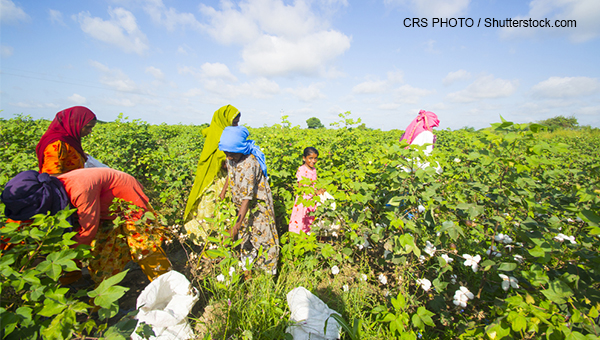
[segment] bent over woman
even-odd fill
[[[77,209],[77,222],[72,223],[77,234],[73,238],[78,244],[92,245],[92,258],[89,263],[90,275],[95,282],[100,282],[105,278],[121,271],[130,260],[136,261],[151,281],[172,268],[161,246],[164,237],[164,228],[145,215],[152,210],[139,182],[128,174],[109,168],[74,169],[57,177],[52,177],[45,173],[39,173],[33,170],[21,172],[8,182],[1,196],[2,200],[5,205],[5,215],[14,220],[29,220],[36,214],[56,213],[70,204]],[[115,197],[124,201],[115,209],[110,209]],[[80,275],[69,275],[70,281],[60,280],[64,285],[75,281]],[[125,222],[117,226],[111,222],[118,216]]]

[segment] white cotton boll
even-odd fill
[[[574,236],[568,236],[561,233],[558,234],[558,235],[554,237],[555,240],[560,242],[564,242],[566,240],[570,241],[573,244],[577,244],[577,243]]]
[[[456,158],[455,157],[454,162],[459,163],[461,162],[461,159],[460,158]]]
[[[502,274],[499,274],[499,277],[503,279],[503,281],[501,285],[503,289],[503,290],[508,291],[509,288],[511,287],[515,289],[517,289],[519,288],[518,281],[517,279],[511,276],[510,277],[506,275]]]
[[[481,258],[481,256],[480,255],[472,256],[468,254],[463,254],[463,256],[465,259],[464,265],[472,268],[473,272],[477,272],[478,268],[478,263],[480,262]]]
[[[342,285],[344,286],[342,287],[344,292],[345,292],[349,291],[349,287],[346,283],[346,285]]]
[[[465,307],[466,307],[468,300],[472,299],[475,297],[474,296],[467,288],[463,286],[462,285],[458,291],[457,289],[453,298],[453,303],[458,306]]]
[[[363,281],[367,281],[367,277],[368,278],[366,274],[361,274],[360,279],[358,280]]]
[[[224,282],[225,278],[226,277],[222,274],[219,274],[216,278],[218,282]]]
[[[495,246],[491,246],[486,252],[486,254],[490,256],[500,257],[503,255],[499,252],[498,252],[496,247]]]
[[[337,275],[338,274],[340,270],[339,269],[335,264],[331,269],[331,271],[333,275]]]
[[[418,208],[418,212],[421,213],[425,212],[426,210],[426,209],[423,205],[419,205]]]
[[[385,275],[381,274],[378,277],[379,281],[384,285],[387,284],[387,277]]]
[[[229,270],[229,276],[232,276],[235,271],[235,268],[234,267],[230,267]]]
[[[514,260],[519,263],[523,263],[524,262],[524,258],[520,255],[514,255]]]
[[[425,292],[429,291],[431,287],[431,281],[425,278],[421,279],[417,279],[417,285],[418,283]]]
[[[447,262],[445,263],[449,263],[453,261],[454,259],[450,257],[446,254],[442,254],[441,257]]]
[[[420,255],[419,257],[419,261],[422,265],[426,260],[426,259],[424,255]]]
[[[426,241],[426,246],[424,250],[424,252],[428,254],[431,258],[432,257],[434,256],[436,251],[436,247],[435,247],[428,241]]]
[[[451,282],[452,284],[456,284],[457,282],[457,275],[453,274],[451,274]]]

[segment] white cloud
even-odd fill
[[[16,5],[10,0],[0,0],[0,22],[3,24],[15,24],[19,22],[30,22],[30,17],[26,14],[24,10]]]
[[[13,47],[10,46],[0,45],[0,56],[4,58],[5,58],[9,57],[13,55],[14,51]]]
[[[226,99],[231,99],[243,96],[260,99],[264,99],[271,98],[272,96],[281,92],[279,85],[274,81],[264,78],[260,78],[253,81],[240,84],[227,84],[221,79],[207,79],[203,81],[205,90],[221,96]]]
[[[72,102],[76,105],[84,105],[87,103],[87,99],[84,97],[76,93],[66,99]]]
[[[441,17],[446,18],[455,17],[458,15],[466,13],[471,0],[384,0],[384,4],[389,7],[406,7],[416,14],[425,17]]]
[[[202,89],[197,88],[193,88],[183,93],[184,98],[185,97],[196,97],[200,96],[204,93]]]
[[[63,16],[61,12],[57,10],[49,9],[49,18],[50,22],[54,24],[58,24],[62,26],[66,26],[66,25],[63,20]]]
[[[225,64],[219,63],[204,63],[201,67],[202,76],[209,78],[218,78],[235,82],[237,81],[237,78],[231,73],[229,69]]]
[[[9,103],[9,105],[10,105],[23,108],[50,108],[55,109],[59,108],[59,105],[52,103],[42,103],[22,102],[19,102],[15,103]]]
[[[127,53],[135,53],[142,55],[148,49],[147,38],[143,32],[141,32],[137,25],[136,19],[132,13],[122,8],[117,8],[113,9],[109,7],[108,11],[111,19],[107,21],[97,17],[91,17],[90,12],[80,12],[76,18],[80,24],[81,28],[85,33],[98,40],[117,46]]]
[[[164,78],[164,73],[159,69],[155,67],[151,66],[150,66],[146,68],[145,72],[151,74],[152,76],[158,80],[163,80]]]
[[[136,106],[136,101],[135,101],[130,98],[117,98],[111,97],[106,99],[106,103],[110,105],[121,107],[132,107]]]
[[[383,80],[368,80],[359,84],[354,86],[352,89],[352,94],[368,94],[383,93],[387,91],[390,87],[397,83],[401,83],[403,80],[403,72],[399,71],[391,71],[387,73],[387,79]]]
[[[183,55],[188,55],[190,53],[191,49],[189,46],[185,45],[178,46],[177,53]]]
[[[451,85],[453,83],[457,81],[469,79],[471,78],[471,74],[467,71],[463,69],[453,72],[449,72],[445,78],[442,81],[445,86]]]
[[[424,43],[423,44],[425,47],[425,51],[430,53],[434,53],[435,54],[440,53],[440,51],[435,49],[434,44],[435,46],[436,41],[432,39],[430,39]]]
[[[393,94],[394,94],[396,101],[409,104],[414,104],[418,102],[420,98],[435,93],[435,90],[430,90],[418,88],[413,87],[409,85],[404,85],[400,87],[393,90]]]
[[[463,103],[474,102],[483,99],[489,99],[507,97],[513,94],[516,90],[519,83],[517,79],[512,81],[493,77],[493,75],[488,75],[486,76],[481,76],[463,90],[451,93],[445,97],[452,102],[459,102]]]
[[[124,73],[119,69],[112,69],[96,61],[90,61],[90,64],[95,68],[99,70],[102,74],[99,81],[103,84],[108,86],[118,91],[129,92],[138,90],[138,88],[134,81],[132,80]]]
[[[578,114],[595,116],[596,117],[600,117],[600,106],[586,106],[588,107],[583,107],[579,110],[577,112]]]
[[[357,85],[352,88],[352,93],[357,94],[365,94],[382,93],[388,90],[389,86],[388,82],[385,80],[381,80],[373,81],[369,80],[361,83]]]
[[[539,36],[568,36],[569,40],[575,43],[585,42],[600,36],[600,1],[594,0],[532,0],[529,5],[530,10],[528,14],[521,16],[513,16],[512,19],[526,19],[543,20],[546,18],[550,19],[550,24],[554,26],[556,20],[576,20],[576,27],[565,27],[537,28],[533,27],[503,28],[500,31],[500,35],[505,38],[522,37],[529,38]]]
[[[283,76],[293,72],[309,75],[324,71],[322,65],[334,59],[350,47],[350,38],[336,31],[322,31],[304,37],[296,41],[280,37],[265,35],[245,48],[242,54],[243,60],[240,70],[246,74],[270,76]]]
[[[242,46],[242,63],[239,69],[246,74],[261,76],[283,76],[295,73],[310,75],[319,74],[328,74],[327,65],[350,48],[351,38],[338,31],[331,29],[326,18],[320,17],[311,7],[311,2],[297,1],[290,5],[286,5],[280,0],[245,0],[236,5],[228,1],[222,1],[220,11],[205,5],[200,5],[200,10],[208,19],[208,23],[203,25],[204,30],[221,44],[238,44]],[[330,9],[347,3],[337,1],[322,3]]]
[[[300,100],[304,102],[311,102],[320,99],[327,98],[321,91],[325,84],[321,83],[314,83],[306,87],[299,87],[295,89],[287,89],[287,93],[288,92],[296,96]]]
[[[190,13],[180,13],[172,7],[167,9],[161,0],[146,0],[146,4],[143,9],[149,14],[153,21],[167,28],[168,31],[174,31],[177,26],[181,26],[182,28],[189,27],[193,29],[200,29],[201,25],[196,19],[194,15]]]
[[[561,98],[583,96],[600,92],[600,83],[597,78],[581,77],[550,77],[550,78],[535,85],[532,88],[533,95],[537,97],[550,98]]]

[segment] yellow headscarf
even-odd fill
[[[230,104],[221,108],[214,113],[210,126],[204,129],[202,133],[205,137],[204,145],[200,157],[193,186],[190,193],[186,206],[184,216],[185,221],[197,200],[201,196],[204,191],[213,181],[221,168],[222,164],[226,157],[224,153],[218,149],[219,140],[224,129],[232,124],[234,118],[241,112]]]

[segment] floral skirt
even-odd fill
[[[255,200],[251,202],[249,211],[247,216],[242,223],[241,233],[242,237],[241,252],[241,259],[244,266],[246,261],[253,262],[255,266],[259,267],[269,273],[276,274],[279,254],[279,239],[275,224],[274,213],[273,208],[268,206],[267,202],[260,200]],[[259,252],[262,248],[262,254]]]
[[[116,213],[122,222],[115,225],[110,219],[102,221],[97,233],[95,240],[92,244],[92,258],[89,263],[90,274],[93,280],[98,283],[104,279],[122,271],[127,263],[132,260],[138,262],[150,280],[169,270],[171,266],[162,249],[161,245],[167,238],[164,232],[165,228],[161,226],[153,219],[144,217],[142,218],[134,217],[130,214]],[[143,263],[150,261],[154,263]]]

